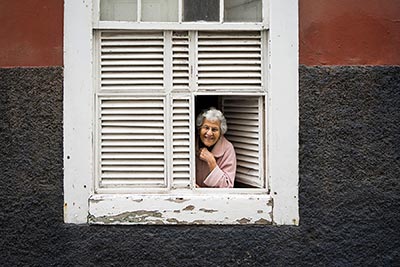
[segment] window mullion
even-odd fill
[[[137,22],[141,22],[142,18],[141,20],[142,9],[141,11],[142,7],[142,0],[137,0]]]
[[[181,23],[183,19],[182,17],[183,11],[183,0],[178,0],[178,22]]]
[[[269,51],[268,36],[268,32],[266,31],[261,31],[261,80],[262,88],[263,92],[267,92],[269,87],[268,85],[269,75],[268,69],[269,61],[269,56],[268,58]]]
[[[167,188],[170,189],[173,183],[173,170],[172,166],[173,152],[173,136],[172,129],[173,122],[172,114],[173,116],[172,107],[173,100],[171,96],[171,92],[173,87],[173,77],[172,58],[173,54],[172,49],[172,31],[164,31],[164,89],[166,93],[165,111],[166,113],[165,119],[166,135],[165,139],[166,155],[166,176]]]
[[[95,0],[93,3],[93,22],[92,20],[93,25],[98,24],[98,23],[100,20],[100,0]]]
[[[173,72],[172,59],[173,55],[172,48],[172,31],[164,31],[164,89],[167,94],[168,94],[172,91],[173,85]]]
[[[224,0],[220,0],[219,5],[219,12],[220,10],[219,17],[220,17],[219,19],[220,23],[223,23],[224,21]]]
[[[167,188],[170,189],[173,182],[173,170],[172,166],[173,150],[173,146],[172,119],[173,121],[172,114],[172,98],[170,94],[166,94],[165,105],[165,128],[166,134],[164,144],[165,144],[166,156],[166,170],[165,172],[167,177],[166,178]]]
[[[198,75],[197,62],[198,48],[197,41],[198,31],[189,31],[189,66],[190,70],[189,77],[189,87],[191,92],[196,92],[197,90],[197,81]]]

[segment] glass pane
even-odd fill
[[[178,0],[142,0],[142,21],[146,21],[167,22],[174,22],[178,21]]]
[[[225,0],[224,5],[224,21],[229,22],[258,22],[262,21],[262,0]]]
[[[100,20],[115,21],[137,21],[137,0],[101,0],[100,5]]]
[[[183,6],[184,12],[183,21],[219,21],[219,0],[184,0],[184,4]]]

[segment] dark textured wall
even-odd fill
[[[400,67],[301,67],[300,74],[300,226],[84,226],[63,224],[62,117],[62,68],[0,69],[0,246],[0,265],[5,266],[27,265],[40,266],[125,266],[129,265],[152,266],[308,266],[398,266],[400,262],[400,178]]]

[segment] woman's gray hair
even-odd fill
[[[199,128],[202,126],[204,119],[206,119],[213,122],[218,120],[220,123],[220,129],[223,136],[227,131],[228,129],[226,120],[222,112],[213,107],[212,107],[207,110],[202,111],[197,117],[196,121],[196,125],[198,129]]]

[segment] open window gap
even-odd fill
[[[197,95],[195,98],[195,116],[208,109],[214,107],[222,111],[227,121],[228,130],[225,136],[234,146],[237,158],[237,167],[234,188],[255,188],[259,189],[265,187],[263,167],[263,160],[262,144],[262,131],[259,131],[263,124],[258,113],[262,108],[263,101],[260,101],[260,96],[235,96],[213,95]],[[199,134],[197,127],[195,126],[197,137]]]

